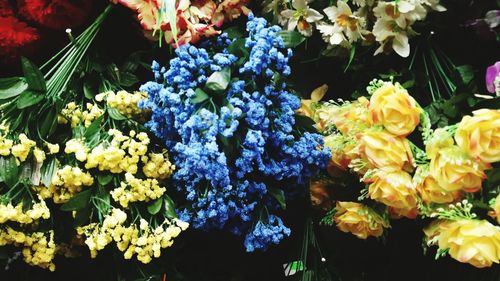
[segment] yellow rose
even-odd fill
[[[309,186],[311,202],[313,207],[321,208],[322,209],[327,210],[331,209],[332,203],[332,202],[328,188],[328,184],[329,183],[324,180],[316,180],[310,182],[310,186]]]
[[[361,150],[371,164],[372,164],[377,168],[389,171],[397,171],[405,168],[412,171],[413,159],[412,153],[411,151],[408,140],[404,138],[394,136],[384,131],[369,131],[362,134],[360,137]]]
[[[421,183],[417,185],[417,191],[421,198],[423,202],[427,204],[434,203],[442,204],[443,203],[450,203],[455,201],[461,197],[462,193],[459,191],[454,191],[450,192],[440,187],[436,180],[431,176],[427,176]]]
[[[449,249],[449,255],[453,258],[463,263],[468,263],[478,268],[491,267],[493,262],[499,264],[500,256],[500,228],[491,224],[485,220],[474,220],[464,219],[462,220],[449,222],[440,225],[438,244],[440,249]]]
[[[324,146],[330,148],[332,152],[331,160],[328,167],[329,172],[330,174],[330,170],[335,174],[334,170],[337,168],[343,171],[346,171],[350,162],[350,158],[348,157],[347,152],[351,150],[355,146],[355,142],[351,139],[346,137],[341,134],[333,134],[328,136],[324,137]]]
[[[371,120],[373,124],[382,124],[386,130],[393,134],[400,136],[405,136],[411,133],[417,126],[420,122],[420,115],[422,111],[420,107],[418,107],[416,101],[410,96],[406,90],[391,83],[385,83],[382,87],[378,88],[373,94],[370,100],[369,107],[369,112]]]
[[[374,178],[374,181],[369,185],[368,194],[371,199],[382,203],[397,210],[399,214],[412,217],[417,205],[416,189],[412,181],[412,177],[405,171],[392,171],[394,172],[379,171]]]
[[[337,202],[334,220],[339,230],[345,232],[349,232],[361,239],[365,239],[369,236],[378,237],[382,235],[384,229],[389,227],[389,223],[378,214],[370,208],[362,204],[354,202]]]
[[[431,158],[430,165],[430,175],[436,180],[440,187],[449,192],[462,190],[468,192],[477,192],[481,187],[483,179],[486,177],[483,171],[486,167],[481,163],[472,159],[462,150],[457,146],[452,146],[450,147],[442,148]]]
[[[473,111],[473,116],[465,116],[459,124],[455,135],[455,139],[458,145],[472,157],[477,158],[486,163],[492,163],[500,161],[500,110],[484,109]]]
[[[342,134],[354,134],[363,130],[369,127],[368,105],[369,101],[365,97],[361,97],[351,103],[347,103],[340,106],[334,105],[326,105],[320,108],[315,112],[318,120],[320,129],[333,124]]]
[[[450,133],[448,133],[445,129],[439,128],[433,132],[432,136],[426,145],[426,152],[427,156],[431,159],[436,156],[436,155],[440,150],[444,148],[453,146],[454,142],[452,137]]]

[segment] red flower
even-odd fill
[[[0,19],[0,58],[5,61],[10,62],[16,59],[21,54],[26,54],[40,38],[40,36],[36,29],[28,26],[27,24],[12,16],[2,16]]]
[[[28,19],[37,23],[42,26],[54,29],[58,29],[60,30],[77,26],[83,24],[89,14],[93,1],[91,0],[18,0],[19,13]]]

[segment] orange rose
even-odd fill
[[[499,263],[500,257],[500,228],[491,224],[485,220],[480,220],[462,219],[464,220],[453,221],[441,224],[439,232],[438,244],[440,249],[449,249],[448,253],[453,258],[463,263],[468,263],[479,268],[490,267],[494,263]]]
[[[370,208],[362,204],[353,202],[337,202],[336,208],[337,212],[335,214],[334,219],[338,229],[344,232],[349,232],[361,239],[365,239],[369,236],[378,237],[382,235],[384,229],[389,227],[389,223],[378,214]]]
[[[477,158],[486,163],[492,163],[500,161],[500,110],[484,109],[473,111],[473,116],[465,116],[459,124],[455,135],[455,139],[458,145],[472,157]]]
[[[444,189],[440,187],[436,180],[432,176],[427,176],[421,183],[417,185],[417,191],[421,198],[423,202],[427,204],[434,203],[442,204],[443,203],[450,203],[455,201],[461,197],[461,192],[457,191],[449,192]]]
[[[311,181],[309,186],[311,202],[314,208],[315,207],[320,208],[326,210],[331,209],[332,203],[333,203],[331,199],[330,200],[330,196],[328,188],[328,184],[326,181],[322,180],[318,180],[314,181]]]
[[[422,111],[415,101],[404,88],[395,85],[391,83],[385,83],[382,87],[378,88],[373,94],[370,100],[369,107],[369,112],[372,123],[383,125],[386,130],[395,135],[400,136],[405,136],[411,133],[417,126],[420,122],[420,115]]]
[[[409,143],[407,139],[399,137],[396,137],[384,131],[369,131],[362,134],[360,138],[361,149],[368,160],[372,164],[377,168],[389,171],[397,171],[405,168],[412,171],[413,158]]]
[[[468,192],[475,192],[481,189],[482,182],[485,177],[484,170],[486,167],[479,162],[472,159],[462,150],[457,145],[440,149],[431,159],[430,166],[430,175],[436,180],[440,187],[449,192],[452,192],[462,190]]]
[[[375,177],[375,180],[369,185],[368,194],[371,199],[382,203],[397,210],[400,215],[409,215],[411,218],[412,211],[416,209],[417,205],[417,201],[416,190],[412,181],[412,177],[407,172],[401,171],[385,172],[387,171],[379,171]]]

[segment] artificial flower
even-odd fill
[[[484,171],[488,166],[481,163],[470,157],[459,146],[450,146],[442,149],[431,158],[430,165],[430,174],[438,183],[442,188],[449,192],[458,191],[462,190],[466,192],[475,192],[481,189],[483,179],[486,177]]]
[[[460,147],[472,157],[480,160],[486,163],[492,163],[500,161],[500,110],[486,109],[481,109],[473,112],[473,116],[464,116],[459,124],[455,134],[455,139],[459,147]]]
[[[361,133],[359,139],[360,145],[360,149],[364,154],[368,160],[374,167],[388,171],[398,171],[404,169],[410,171],[413,169],[413,157],[408,140],[405,138],[394,136],[384,131],[366,131],[368,132]]]
[[[495,94],[500,97],[500,61],[499,61],[494,64],[488,67],[486,71],[486,77],[485,75],[486,84],[488,92]]]
[[[309,7],[308,4],[311,0],[292,0],[292,7],[295,9],[287,9],[281,12],[281,16],[287,20],[286,28],[290,31],[297,29],[299,32],[305,36],[311,36],[313,28],[312,24],[317,22],[324,17],[317,11]]]
[[[361,239],[366,239],[370,236],[379,237],[383,234],[384,228],[388,228],[389,226],[388,222],[373,210],[370,208],[362,204],[354,202],[342,202],[338,201],[336,205],[336,212],[334,218],[334,220],[338,229],[344,232],[349,232]]]
[[[298,114],[306,116],[312,118],[314,117],[314,107],[324,96],[328,90],[328,86],[325,84],[313,90],[311,94],[311,98],[309,99],[301,99],[301,107],[296,111]]]
[[[417,206],[416,188],[411,176],[406,171],[396,171],[390,172],[382,171],[378,171],[368,189],[368,195],[374,200],[382,203],[390,207],[397,209],[402,213],[402,211],[406,211],[406,215],[413,217]]]
[[[411,97],[405,89],[398,85],[394,85],[393,83],[384,83],[381,87],[376,90],[370,98],[369,109],[371,120],[374,124],[382,124],[386,130],[391,133],[398,136],[405,136],[411,133],[417,127],[420,122],[420,115],[422,110],[415,101],[413,97]]]
[[[485,220],[479,220],[464,219],[441,224],[440,225],[438,243],[440,249],[448,249],[448,252],[451,257],[463,263],[468,263],[478,268],[491,267],[493,263],[499,264],[500,260],[500,228],[491,224]]]
[[[311,201],[313,207],[320,208],[325,210],[329,210],[331,207],[332,203],[333,203],[331,198],[330,197],[330,193],[328,189],[328,181],[319,179],[320,180],[311,180],[310,184],[309,185],[309,190]]]
[[[427,176],[418,184],[416,188],[419,196],[425,204],[438,203],[436,204],[450,203],[460,199],[461,195],[461,191],[456,191],[450,192],[442,188],[435,179],[431,176]]]
[[[75,0],[71,1],[63,0],[19,0],[18,3],[19,14],[31,21],[33,21],[42,26],[47,27],[52,29],[63,30],[67,28],[77,27],[84,23],[88,16],[93,5],[94,0]]]
[[[323,23],[318,24],[317,27],[329,44],[336,45],[349,44],[356,41],[362,37],[362,32],[364,28],[365,24],[364,18],[358,16],[350,10],[351,9],[347,3],[343,1],[338,1],[337,6],[333,6],[323,9],[324,12],[333,24]]]

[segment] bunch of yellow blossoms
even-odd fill
[[[400,84],[378,80],[371,83],[368,90],[371,95],[370,99],[362,97],[353,102],[304,103],[301,111],[316,121],[316,127],[325,134],[325,145],[332,149],[332,158],[327,171],[334,178],[349,170],[358,174],[361,180],[367,187],[366,193],[359,200],[369,198],[386,206],[392,218],[405,217],[414,218],[418,215],[436,217],[440,219],[439,227],[433,229],[431,236],[442,251],[447,250],[454,259],[480,267],[490,266],[494,263],[500,263],[500,228],[465,211],[456,211],[473,207],[470,203],[460,203],[465,194],[479,191],[486,177],[485,171],[494,163],[500,161],[500,110],[484,109],[474,111],[472,116],[465,116],[458,125],[432,130],[427,115]],[[380,236],[383,228],[388,227],[371,209],[359,202],[337,202],[337,212],[332,218],[340,229],[364,239],[370,236]],[[323,179],[311,183],[313,202],[319,202],[323,207],[329,198],[319,198],[317,194],[330,194],[326,192],[318,192],[319,186],[326,190],[327,183]],[[420,123],[422,127],[425,152],[405,138],[414,131]],[[500,221],[500,194],[492,203],[492,214]],[[443,208],[435,208],[439,204],[445,204]]]
[[[38,187],[38,191],[40,195],[44,198],[52,198],[55,204],[61,204],[66,202],[74,196],[75,194],[80,192],[84,186],[91,186],[94,182],[94,180],[90,173],[84,171],[78,167],[74,167],[67,165],[57,171],[55,174],[49,187],[42,186]]]
[[[138,105],[139,101],[143,100],[147,98],[147,93],[143,92],[138,92],[130,93],[122,90],[115,93],[112,91],[105,92],[97,95],[95,100],[99,102],[106,100],[107,105],[110,107],[115,108],[122,114],[128,118],[139,118],[146,112],[139,108]]]
[[[0,225],[8,221],[17,222],[21,224],[30,224],[40,219],[50,219],[50,211],[45,203],[39,195],[39,202],[35,202],[32,207],[32,208],[23,213],[23,206],[21,202],[14,207],[10,202],[6,205],[0,204]]]
[[[98,118],[105,112],[95,104],[90,103],[86,103],[86,110],[84,110],[74,102],[71,102],[66,105],[64,109],[62,109],[61,113],[58,117],[58,124],[67,124],[69,120],[72,129],[73,128],[79,125],[77,124],[83,123],[85,127],[89,127],[92,122]]]
[[[115,189],[111,191],[111,195],[114,200],[120,204],[123,208],[128,208],[129,202],[135,202],[139,201],[148,202],[156,199],[160,197],[164,194],[166,190],[164,187],[160,187],[156,179],[147,179],[143,180],[136,178],[130,173],[125,173],[125,181],[120,182],[120,187]]]
[[[118,249],[123,252],[125,259],[130,259],[137,254],[137,259],[143,263],[149,263],[153,257],[158,258],[161,254],[161,249],[169,247],[173,244],[173,239],[188,227],[188,223],[175,219],[171,221],[167,219],[157,227],[153,227],[145,220],[141,218],[139,227],[134,224],[128,226],[124,226],[127,217],[126,213],[118,209],[112,209],[101,225],[94,223],[81,227],[77,228],[77,234],[86,236],[85,242],[91,251],[91,257],[96,257],[98,251],[104,249],[104,247],[113,241],[117,244]]]
[[[11,227],[7,227],[3,228],[0,228],[0,246],[11,245],[19,246],[23,247],[22,252],[25,262],[31,265],[38,266],[53,271],[55,270],[55,266],[53,262],[56,250],[56,246],[54,242],[54,232],[50,231],[47,233],[40,232],[26,233],[12,229]]]

